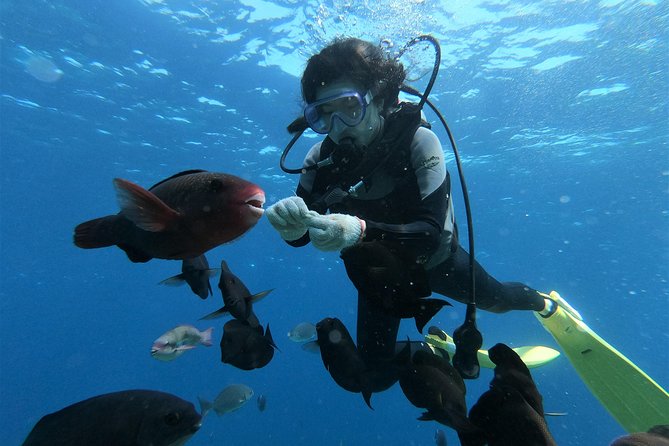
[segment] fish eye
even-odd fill
[[[167,414],[166,414],[164,418],[165,423],[170,426],[176,426],[180,421],[180,414],[176,412],[171,412]]]

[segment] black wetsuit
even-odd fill
[[[386,119],[381,139],[369,149],[378,151],[376,156],[357,160],[354,153],[338,154],[333,165],[309,171],[301,175],[296,194],[303,198],[308,207],[320,213],[330,212],[354,215],[366,221],[366,231],[363,241],[384,240],[400,244],[416,262],[423,264],[428,273],[431,290],[464,303],[469,302],[470,292],[469,254],[458,244],[450,193],[450,178],[446,169],[442,147],[436,135],[421,122],[420,111],[410,104],[405,104],[399,112]],[[368,304],[368,300],[358,296],[357,345],[363,357],[368,360],[387,358],[393,354],[400,320]],[[514,310],[542,310],[545,301],[536,291],[519,283],[500,283],[488,274],[480,265],[476,264],[476,303],[479,308],[498,313]],[[310,149],[303,165],[312,165],[345,148],[337,147],[331,139],[327,138]],[[355,196],[329,193],[339,185],[344,191],[357,182],[364,177],[364,184]],[[302,238],[288,243],[294,246],[303,246],[309,242],[308,231]],[[333,195],[339,199],[329,199]]]

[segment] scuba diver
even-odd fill
[[[422,103],[400,102],[399,93],[406,76],[403,65],[380,47],[358,38],[338,38],[309,59],[301,80],[302,95],[305,103],[304,114],[287,128],[296,135],[284,152],[281,165],[289,173],[301,173],[295,196],[281,199],[265,211],[273,227],[288,244],[298,248],[309,243],[321,251],[341,251],[350,278],[358,290],[357,346],[362,358],[371,369],[383,367],[396,353],[396,340],[401,318],[407,316],[403,299],[412,303],[434,292],[468,304],[471,290],[470,256],[459,244],[451,194],[450,179],[440,141],[422,116]],[[518,282],[499,282],[475,262],[476,307],[499,314],[512,310],[532,310],[548,316],[558,305],[546,295]],[[410,273],[400,295],[380,298],[369,294],[397,291],[397,287],[387,287],[383,276],[375,282],[372,274],[365,282],[365,275],[375,268],[364,270],[364,261],[369,260],[369,251],[373,263],[386,261],[373,256],[396,256]],[[326,137],[311,147],[300,169],[288,170],[283,165],[287,151],[307,127]],[[438,305],[430,313],[416,318],[419,330],[442,307]],[[362,245],[383,242],[383,249],[357,250]],[[378,383],[374,391],[381,391],[393,384],[393,379]],[[365,255],[362,262],[358,252]]]
[[[287,243],[298,248],[311,242],[320,251],[340,251],[349,277],[358,291],[357,336],[358,359],[347,364],[364,363],[372,384],[361,392],[379,392],[393,385],[399,377],[391,370],[408,343],[396,340],[401,318],[415,317],[418,330],[444,305],[423,299],[434,292],[467,304],[465,323],[455,331],[453,339],[434,326],[423,342],[409,341],[411,355],[430,344],[432,352],[447,357],[447,350],[456,355],[450,359],[462,378],[478,378],[478,356],[485,357],[475,320],[475,307],[495,313],[531,309],[544,327],[549,331],[592,393],[628,432],[638,432],[666,422],[669,394],[630,360],[590,329],[578,312],[555,291],[547,295],[518,282],[498,282],[475,261],[471,213],[456,145],[446,122],[428,98],[440,65],[440,47],[432,36],[420,36],[409,42],[395,58],[370,42],[354,38],[339,38],[310,58],[301,80],[304,114],[287,127],[294,136],[282,154],[280,165],[285,172],[301,174],[295,195],[278,201],[264,212],[272,225]],[[440,141],[423,117],[422,108],[427,103],[438,116],[448,134],[458,168],[468,222],[469,254],[459,243],[451,195],[450,179]],[[403,83],[407,74],[398,59],[407,48],[420,41],[427,41],[435,47],[435,63],[430,81],[422,94]],[[311,148],[299,169],[288,169],[284,163],[289,150],[307,128],[326,137]],[[544,355],[530,367],[548,363],[559,354],[544,347]],[[398,100],[400,90],[421,98],[417,104]],[[458,348],[464,352],[458,362]]]

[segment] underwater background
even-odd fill
[[[213,278],[214,295],[203,301],[186,288],[161,287],[158,282],[180,272],[181,262],[158,260],[133,265],[120,249],[80,250],[72,244],[73,228],[80,222],[119,211],[111,179],[121,177],[147,187],[179,171],[197,168],[236,174],[262,186],[269,205],[294,192],[298,177],[283,173],[277,163],[289,136],[284,127],[301,113],[299,78],[308,58],[339,34],[383,41],[393,52],[417,34],[430,33],[441,41],[443,54],[439,76],[431,95],[453,131],[463,162],[473,212],[477,259],[500,281],[522,281],[539,290],[557,290],[583,315],[587,324],[666,388],[669,384],[669,237],[668,4],[662,0],[540,1],[488,0],[430,1],[94,0],[1,0],[0,261],[0,437],[5,445],[19,445],[40,417],[82,399],[112,391],[140,388],[168,391],[197,404],[198,395],[212,400],[229,383],[245,383],[267,398],[267,409],[260,413],[254,401],[224,417],[209,416],[188,445],[432,445],[436,428],[446,431],[449,444],[459,444],[453,431],[434,422],[416,421],[421,412],[407,401],[398,385],[373,397],[374,412],[358,396],[336,386],[318,356],[304,351],[285,336],[298,323],[336,315],[354,332],[357,295],[337,254],[286,246],[264,218],[242,238],[206,254],[212,267],[224,260],[253,292],[276,289],[254,308],[262,323],[269,323],[279,349],[268,367],[248,372],[221,363],[218,345],[225,320],[196,321],[222,304]],[[532,372],[548,411],[568,413],[547,420],[558,445],[605,445],[624,432],[586,388],[564,356]],[[495,315],[479,311],[478,325],[485,344],[558,346],[529,311]],[[153,339],[183,322],[214,330],[214,346],[198,348],[167,364],[148,355]],[[464,247],[466,222],[454,161],[445,132],[431,111],[425,111],[446,151]],[[434,54],[428,46],[402,57],[417,88],[424,89]],[[454,302],[430,321],[450,333],[462,323],[465,306]],[[493,372],[485,368],[477,381],[467,381],[470,406],[487,388]],[[310,132],[292,149],[287,164],[295,168],[317,136]],[[422,339],[411,320],[403,320],[399,338]]]

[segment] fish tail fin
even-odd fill
[[[115,245],[118,241],[114,228],[115,216],[106,216],[81,223],[75,227],[74,238],[74,243],[77,247],[85,249],[101,248]]]
[[[266,327],[265,333],[264,335],[270,345],[277,350],[281,351],[280,350],[275,343],[272,337],[270,330],[269,323],[268,323]]]
[[[201,411],[200,415],[204,418],[207,414],[209,412],[213,409],[213,403],[207,400],[202,397],[198,396],[198,400],[200,405]]]
[[[201,344],[207,346],[211,346],[212,344],[212,339],[213,327],[211,327],[206,330],[202,332],[201,333]]]
[[[415,320],[416,326],[419,332],[422,333],[425,325],[433,318],[436,313],[440,311],[442,307],[448,305],[452,305],[448,302],[440,299],[423,299],[419,302],[421,304],[419,309],[415,315]]]

